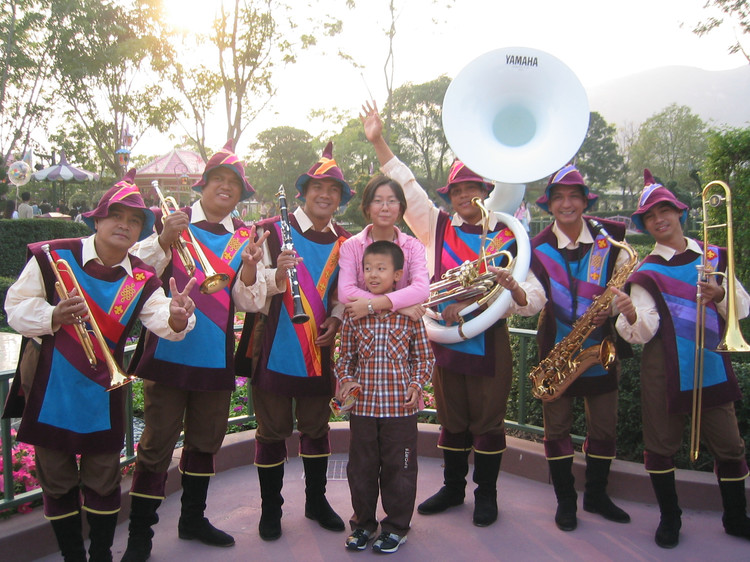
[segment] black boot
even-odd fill
[[[574,485],[574,477],[572,473],[573,456],[568,458],[548,460],[552,481],[558,504],[555,516],[555,522],[558,528],[563,531],[572,531],[576,529],[577,525],[577,494]]]
[[[64,562],[86,562],[86,553],[84,545],[82,530],[82,519],[80,513],[59,519],[49,520],[52,525]]]
[[[152,548],[152,540],[154,533],[151,527],[159,522],[157,510],[161,503],[160,499],[131,495],[131,504],[129,520],[129,536],[126,550],[120,562],[145,562],[150,556]]]
[[[722,518],[723,525],[726,533],[730,535],[750,539],[750,518],[747,517],[746,510],[746,506],[745,485],[744,480],[734,481],[720,481],[719,482],[724,512]]]
[[[345,531],[344,522],[332,508],[325,497],[327,478],[328,457],[303,457],[303,461],[305,473],[305,490],[306,494],[305,511],[305,516],[310,519],[315,520],[325,529],[332,531]]]
[[[655,541],[657,545],[663,548],[672,548],[676,547],[679,541],[679,533],[681,526],[681,509],[679,508],[675,485],[675,475],[674,470],[666,473],[650,473],[650,478],[660,509],[661,516],[659,525],[655,534]]]
[[[497,502],[497,482],[502,458],[502,454],[480,454],[475,451],[473,481],[478,485],[474,492],[475,504],[473,515],[473,524],[480,527],[489,526],[497,520],[498,513]]]
[[[210,546],[229,547],[235,544],[234,538],[228,534],[214,527],[204,515],[206,504],[207,491],[210,477],[182,474],[182,485],[183,491],[181,499],[182,508],[178,526],[178,537],[187,540],[198,540]]]
[[[88,552],[89,552],[89,562],[111,562],[113,559],[111,551],[117,524],[118,513],[106,514],[100,514],[87,512],[87,520],[90,529],[89,532],[90,544]]]
[[[284,502],[281,492],[283,484],[284,470],[284,464],[271,467],[258,467],[258,474],[261,492],[262,510],[259,526],[259,534],[262,539],[268,541],[276,540],[281,537],[282,531],[281,526],[282,506]]]
[[[625,511],[615,505],[611,500],[606,491],[611,463],[611,459],[596,458],[586,455],[586,479],[583,506],[584,511],[599,514],[608,520],[620,523],[630,523],[630,517]]]
[[[444,467],[444,486],[435,494],[420,504],[417,509],[419,514],[428,515],[440,513],[451,507],[463,504],[465,495],[466,477],[468,473],[468,458],[470,451],[455,451],[443,449]]]

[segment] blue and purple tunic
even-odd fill
[[[702,255],[689,250],[675,256],[669,261],[658,255],[649,255],[629,278],[629,282],[642,286],[654,299],[660,318],[660,328],[658,336],[662,344],[667,366],[667,407],[669,414],[689,413],[692,408],[692,393],[694,381],[695,344],[697,309],[696,266],[703,263]],[[711,302],[705,306],[705,339],[702,406],[706,409],[741,399],[741,392],[728,354],[715,352],[725,327],[725,320],[718,314],[715,303]],[[726,272],[726,249],[710,246],[706,250],[706,263],[711,270]]]
[[[461,374],[493,377],[495,372],[496,350],[488,343],[494,341],[492,330],[505,326],[505,320],[499,320],[489,329],[475,337],[452,344],[439,344],[431,341],[438,366]],[[451,216],[447,213],[441,212],[437,221],[435,247],[436,248],[434,282],[439,280],[446,271],[462,264],[465,260],[473,261],[480,257],[483,226],[464,223],[459,228],[451,225]],[[511,230],[501,222],[497,222],[493,231],[487,233],[486,250],[492,252],[507,250],[515,257],[517,251],[516,240]],[[442,308],[451,303],[445,303]]]
[[[319,327],[330,314],[332,294],[336,287],[339,269],[338,260],[340,247],[350,234],[338,225],[334,225],[335,232],[301,231],[294,215],[290,214],[289,218],[294,249],[305,259],[297,267],[297,276],[304,309],[310,319],[307,323],[292,324],[293,308],[291,289],[272,298],[267,318],[259,314],[245,323],[243,334],[237,354],[240,359],[249,360],[256,345],[251,337],[256,321],[265,322],[258,360],[252,371],[252,384],[267,391],[286,396],[332,396],[335,385],[330,347],[321,348],[314,343],[319,335]],[[278,216],[257,223],[258,228],[270,230],[272,234],[267,241],[273,268],[282,249],[282,239]]]
[[[147,331],[141,339],[145,344],[142,353],[138,352],[136,375],[142,378],[190,391],[206,391],[231,390],[235,388],[233,358],[235,341],[234,334],[234,307],[231,291],[241,264],[241,252],[250,239],[251,231],[240,221],[234,219],[235,233],[230,233],[220,224],[201,221],[189,226],[191,232],[215,272],[229,274],[230,282],[227,287],[213,294],[202,294],[197,287],[206,277],[197,258],[191,241],[187,238],[185,245],[193,255],[196,266],[195,277],[198,283],[190,294],[195,304],[196,325],[194,329],[181,341],[175,342],[159,338]],[[190,278],[176,251],[172,249],[172,260],[161,276],[166,288],[170,277],[174,277],[178,288],[184,287]],[[157,212],[156,229],[161,232],[163,224]],[[181,210],[191,217],[191,208],[185,208]]]
[[[43,335],[39,360],[30,393],[27,397],[18,434],[19,441],[76,454],[97,454],[121,451],[124,437],[124,388],[109,391],[110,374],[97,340],[92,339],[97,360],[96,367],[91,367],[73,325],[64,325],[53,335]],[[122,267],[109,268],[91,260],[82,266],[82,239],[67,239],[29,244],[29,255],[37,261],[42,273],[47,300],[51,305],[59,302],[55,287],[56,277],[41,246],[48,243],[54,260],[64,260],[81,287],[93,318],[97,323],[116,362],[121,366],[127,337],[144,304],[155,290],[159,289],[160,283],[153,269],[130,254],[133,274],[131,278]],[[68,275],[62,275],[67,285]],[[68,293],[73,288],[72,284],[67,287]]]
[[[595,233],[584,217],[585,227],[591,231],[593,244],[581,244],[574,250],[558,249],[558,241],[550,225],[532,239],[532,256],[531,269],[546,291],[547,301],[541,315],[537,338],[541,358],[546,357],[554,345],[570,334],[573,324],[589,307],[597,296],[603,293],[614,269],[619,251],[618,247],[612,245],[605,236]],[[617,389],[616,369],[614,365],[607,370],[597,363],[585,371],[565,392],[570,396],[596,395]],[[610,322],[593,331],[585,342],[583,348],[601,344],[605,336],[615,337],[615,331]],[[619,223],[598,219],[615,240],[623,241],[626,229]]]

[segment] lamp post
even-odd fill
[[[177,186],[178,200],[181,206],[182,204],[182,194],[186,191],[190,181],[190,178],[188,174],[188,169],[186,165],[182,163],[177,163],[174,167],[173,172],[177,177]]]
[[[125,129],[121,132],[121,145],[119,149],[114,152],[118,163],[122,170],[121,177],[125,175],[130,161],[130,156],[133,137],[129,132],[129,126],[126,125]]]

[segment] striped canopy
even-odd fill
[[[33,175],[34,179],[41,181],[84,182],[98,180],[100,175],[77,168],[69,164],[66,158],[65,152],[60,150],[60,162],[49,167],[36,172]]]

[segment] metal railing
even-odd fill
[[[525,373],[530,371],[527,360],[528,347],[535,337],[537,331],[517,328],[510,328],[511,337],[517,337],[519,342],[516,371],[521,374],[519,378],[517,404],[518,420],[504,420],[507,427],[539,435],[543,434],[543,428],[527,423],[527,404],[530,387]],[[0,437],[2,441],[3,476],[4,483],[3,488],[4,496],[0,501],[0,512],[30,502],[41,499],[42,493],[40,488],[15,495],[14,489],[11,435],[12,420],[2,419],[0,423]],[[125,445],[121,463],[123,467],[135,461],[135,444],[133,426],[133,399],[132,388],[128,384],[126,404]],[[16,370],[0,371],[0,406],[4,405],[9,392],[10,384]],[[243,425],[255,420],[253,413],[242,416],[230,417],[228,421],[229,425]],[[135,345],[126,347],[126,364],[135,349]],[[437,412],[433,409],[426,409],[420,413],[435,416]],[[574,436],[574,442],[582,443],[584,437]]]

